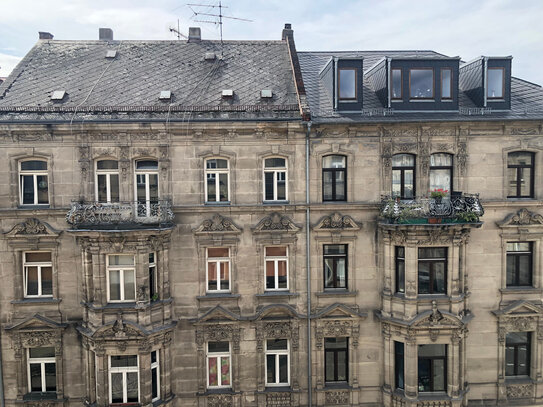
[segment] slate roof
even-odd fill
[[[322,52],[298,52],[298,54],[308,102],[313,122],[348,122],[404,122],[457,121],[520,120],[543,120],[543,90],[541,86],[513,77],[511,84],[511,111],[503,112],[494,111],[489,114],[477,115],[460,114],[459,112],[419,112],[393,113],[389,116],[345,113],[335,112],[332,105],[332,101],[319,77],[320,71],[332,57],[363,57],[363,70],[366,71],[384,57],[399,58],[422,58],[431,59],[448,57],[433,51],[364,51]],[[363,108],[383,110],[382,105],[365,78],[363,86]],[[476,108],[475,104],[461,91],[458,99],[460,108]]]
[[[40,40],[24,58],[0,87],[0,121],[111,120],[151,120],[274,119],[300,119],[295,86],[286,41],[225,41],[222,50],[222,58],[204,60],[205,52],[214,52],[221,57],[221,41],[75,41]],[[65,90],[67,94],[61,102],[51,101],[51,94],[58,90]],[[173,96],[171,101],[160,101],[159,96],[161,90],[170,90]],[[272,89],[273,99],[260,98],[261,89]],[[222,89],[234,89],[234,98],[221,98]],[[107,50],[117,50],[115,59],[105,58]]]

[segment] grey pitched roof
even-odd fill
[[[340,113],[333,110],[332,102],[318,74],[321,70],[332,57],[362,57],[364,72],[369,69],[384,57],[397,58],[421,58],[430,59],[448,57],[433,51],[345,51],[341,52],[298,52],[300,64],[308,101],[312,116],[314,122],[399,122],[438,121],[510,120],[543,120],[543,90],[541,86],[513,77],[511,84],[511,111],[496,111],[483,115],[468,115],[457,112],[416,112],[394,113],[388,116],[357,113]],[[365,78],[363,86],[363,109],[383,109],[382,105]],[[475,108],[474,103],[461,91],[458,99],[460,108]]]
[[[246,118],[300,118],[295,87],[286,41],[225,41],[221,52],[221,42],[204,40],[197,42],[175,41],[48,41],[40,40],[0,87],[0,121],[13,120],[46,120],[141,119],[181,119]],[[66,90],[66,95],[60,103],[51,100],[52,92]],[[162,90],[172,91],[172,99],[167,101],[158,100]],[[272,89],[274,98],[264,99],[259,96],[262,89]],[[221,96],[222,89],[234,89],[234,97],[229,99]],[[205,52],[214,52],[218,57],[214,60],[204,60]],[[111,59],[106,57],[107,50],[117,50],[116,58]]]

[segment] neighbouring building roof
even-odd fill
[[[295,85],[286,41],[225,41],[222,47],[220,41],[72,41],[40,40],[25,57],[0,87],[0,121],[97,120],[152,120],[267,119],[300,118]],[[272,90],[272,98],[261,97],[261,90]],[[223,97],[222,90],[232,90],[233,96]],[[163,98],[169,94],[162,91],[170,91],[171,98]]]

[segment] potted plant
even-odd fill
[[[436,203],[441,203],[442,199],[448,195],[448,190],[440,189],[434,189],[434,190],[430,192],[430,194],[431,198],[435,200]]]
[[[471,223],[478,222],[479,220],[478,215],[473,212],[462,211],[458,211],[457,213],[456,211],[455,217],[457,221],[467,223]]]

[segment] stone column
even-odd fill
[[[164,347],[162,353],[161,351],[160,367],[162,375],[161,376],[161,393],[163,398],[166,399],[171,396],[172,388],[171,380],[172,372],[172,365],[171,342],[171,333],[167,333],[164,337],[163,342]]]
[[[95,349],[96,361],[96,393],[96,400],[97,406],[103,407],[109,405],[109,397],[108,374],[108,357],[103,350],[99,349]]]
[[[140,402],[142,406],[150,405],[151,401],[151,362],[150,351],[147,350],[139,352],[139,370]]]
[[[384,379],[383,388],[386,393],[383,394],[384,398],[384,403],[387,407],[391,405],[391,400],[390,395],[386,394],[387,393],[392,393],[394,386],[394,348],[393,343],[395,342],[391,340],[390,325],[386,323],[382,323],[382,330],[384,349],[383,359],[384,361]]]
[[[418,396],[418,351],[416,342],[415,338],[408,336],[405,343],[405,394],[408,399],[416,399]]]
[[[63,354],[62,350],[63,348],[62,343],[60,337],[58,341],[54,344],[55,354],[56,371],[57,379],[57,396],[60,400],[64,398],[64,379],[63,358]]]
[[[448,395],[455,397],[459,396],[461,382],[460,381],[459,373],[460,367],[460,352],[461,336],[456,331],[452,336],[450,345],[449,346],[449,353],[447,357],[447,361]]]

